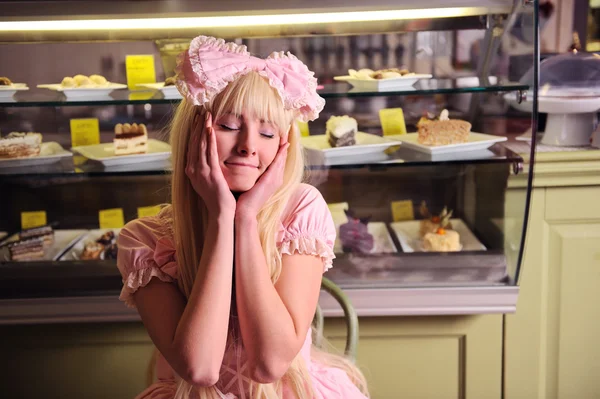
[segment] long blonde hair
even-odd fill
[[[275,241],[283,211],[289,199],[302,180],[304,167],[298,129],[295,124],[293,112],[284,110],[282,102],[277,92],[256,72],[251,72],[238,78],[227,86],[212,102],[202,107],[196,107],[184,99],[178,106],[171,124],[170,139],[172,150],[173,168],[171,180],[174,242],[176,246],[179,272],[178,285],[182,293],[189,298],[196,277],[203,278],[202,271],[198,270],[206,228],[207,210],[202,200],[195,192],[185,173],[186,159],[193,120],[197,113],[211,112],[214,120],[229,112],[239,115],[246,112],[265,120],[273,121],[285,135],[289,130],[289,147],[284,173],[284,183],[265,204],[258,215],[258,225],[261,244],[273,283],[277,281],[281,272],[281,255],[277,250]],[[298,355],[293,361],[282,379],[272,384],[260,384],[253,381],[250,385],[250,394],[253,399],[274,399],[281,398],[283,385],[292,390],[298,398],[313,397],[311,379],[302,356]],[[344,369],[356,385],[366,394],[366,383],[364,377],[352,362],[339,356],[320,351],[313,347],[315,359],[325,364]],[[178,383],[176,399],[188,399],[193,396],[202,399],[221,398],[215,387],[195,388],[183,380]]]

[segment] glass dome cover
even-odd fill
[[[591,53],[579,52],[575,51],[547,58],[540,63],[540,74],[539,97],[561,97],[566,98],[589,97],[600,97],[600,55]],[[533,87],[533,67],[520,79],[520,83]]]

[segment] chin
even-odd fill
[[[240,193],[248,191],[255,185],[255,181],[250,182],[248,181],[235,181],[233,182],[228,182],[229,187],[232,192],[236,192]]]

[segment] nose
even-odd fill
[[[252,132],[252,128],[247,128],[242,130],[238,136],[237,150],[238,154],[245,156],[252,156],[256,155],[256,145],[255,138],[258,132]]]

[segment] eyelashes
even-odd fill
[[[218,126],[224,130],[229,131],[238,131],[241,129],[240,128],[233,126],[229,126],[225,124],[219,124]],[[268,133],[260,133],[261,136],[268,139],[272,139],[276,136],[274,134]]]

